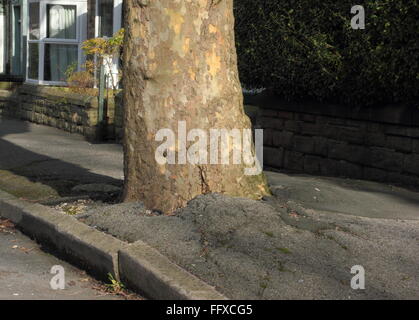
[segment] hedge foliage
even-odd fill
[[[249,88],[271,88],[287,99],[311,99],[355,105],[369,105],[398,102],[417,103],[419,96],[419,9],[418,0],[376,0],[364,1],[342,0],[235,0],[236,28],[236,40],[238,49],[240,74],[243,84]],[[366,13],[366,30],[355,30],[351,28],[351,8],[355,5],[363,5]]]

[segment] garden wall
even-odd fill
[[[120,111],[114,111],[123,105],[116,105],[114,101],[109,101],[105,110],[106,118],[105,125],[99,125],[98,120],[98,101],[97,97],[90,96],[72,93],[58,88],[24,85],[13,91],[0,90],[0,115],[17,118],[61,129],[73,133],[83,134],[89,141],[100,141],[105,139],[112,140],[116,139],[119,140],[123,137],[117,135],[116,130],[120,135],[122,131],[122,119],[120,116],[115,122],[115,114],[120,114]]]
[[[272,97],[261,99],[246,99],[248,103],[260,106],[256,127],[265,129],[264,135],[265,155],[265,166],[302,173],[332,176],[338,176],[409,185],[419,186],[419,108],[397,105],[366,108],[351,108],[333,105],[309,103],[292,103],[282,102],[277,98]]]

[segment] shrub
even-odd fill
[[[239,0],[235,2],[236,26],[236,36],[241,80],[247,88],[271,88],[288,100],[311,99],[355,105],[371,105],[380,103],[417,102],[419,95],[419,8],[417,0],[398,0],[364,1],[332,0],[319,1],[305,0]],[[366,30],[352,30],[350,23],[352,16],[349,9],[356,4],[362,4],[366,11]]]
[[[77,67],[77,63],[70,66],[66,71],[66,81],[69,88],[72,92],[94,96],[98,95],[98,90],[94,88],[95,81],[94,74],[94,68],[92,63],[90,61],[86,62],[81,71],[76,71]]]
[[[86,40],[82,46],[84,52],[88,58],[85,64],[82,66],[81,71],[77,71],[77,63],[70,66],[66,71],[66,81],[71,91],[77,93],[93,95],[93,96],[98,95],[98,90],[93,88],[96,81],[95,76],[103,63],[106,66],[108,71],[108,79],[109,83],[112,87],[112,93],[117,90],[117,83],[115,75],[112,72],[113,66],[114,60],[119,56],[123,46],[124,33],[124,29],[120,29],[112,38],[95,38]],[[122,75],[118,69],[119,75],[118,73],[119,79]]]
[[[123,45],[125,30],[121,29],[110,38],[95,38],[87,40],[84,42],[82,47],[85,54],[89,56],[94,56],[97,58],[95,67],[97,71],[102,63],[107,66],[108,70],[113,70],[113,62],[115,58],[119,57],[123,47]],[[117,89],[116,78],[110,71],[108,75],[109,77],[111,86],[115,90]],[[118,70],[120,79],[122,77],[121,70]]]

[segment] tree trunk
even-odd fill
[[[124,201],[143,201],[148,208],[161,211],[167,214],[186,205],[188,201],[199,195],[214,192],[240,197],[259,198],[268,193],[266,181],[262,173],[251,176],[244,173],[247,164],[230,161],[230,166],[215,159],[209,142],[211,129],[251,129],[251,122],[244,112],[242,90],[238,75],[234,31],[233,0],[127,0],[126,21],[126,43],[124,49],[125,125],[124,151],[125,155],[125,180]],[[169,160],[175,158],[177,163],[156,161],[156,152],[164,141],[155,141],[161,129],[171,129],[176,135],[176,144],[162,154]],[[207,158],[213,161],[190,161],[188,155],[195,154],[190,148],[196,141],[201,142],[202,160],[206,151],[211,152]],[[187,132],[193,129],[199,129],[208,134],[207,138],[193,140],[194,135],[191,131],[190,141],[185,144],[185,124]],[[220,143],[220,149],[232,155],[237,145]],[[250,149],[254,156],[254,148],[251,144]]]

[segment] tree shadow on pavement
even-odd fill
[[[29,150],[32,143],[41,143],[43,142],[37,141],[38,137],[31,129],[32,124],[23,121],[5,118],[0,117],[0,190],[2,184],[8,181],[18,187],[24,180],[41,185],[47,186],[56,192],[59,197],[66,197],[75,195],[72,190],[74,186],[82,184],[91,184],[95,183],[115,185],[119,187],[122,186],[123,181],[112,177],[95,173],[90,170],[75,164],[51,156],[55,152],[49,152],[49,155],[40,154]],[[45,144],[51,144],[50,147],[54,150],[54,137],[50,132],[48,139],[46,139]],[[14,141],[19,141],[19,146],[9,141],[12,135]],[[77,158],[79,150],[74,150],[73,156]],[[58,147],[60,140],[55,143]],[[68,146],[74,148],[74,144]],[[60,148],[66,147],[61,144]],[[62,133],[57,130],[58,135]],[[22,181],[20,177],[26,178]],[[94,163],[95,159],[90,159]],[[16,180],[14,184],[13,179]]]

